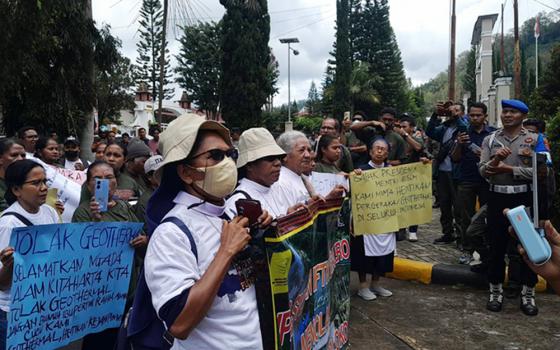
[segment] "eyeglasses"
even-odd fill
[[[232,158],[233,160],[237,160],[238,156],[238,151],[234,148],[227,149],[229,150],[214,149],[204,152],[200,153],[200,154],[190,157],[190,159],[194,159],[201,156],[205,154],[209,155],[208,159],[212,159],[216,161],[222,161],[226,156]]]
[[[33,186],[38,188],[42,186],[40,185],[44,185],[47,186],[47,180],[45,177],[44,179],[32,180],[24,182],[23,184],[30,184]]]

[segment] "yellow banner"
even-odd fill
[[[432,173],[431,164],[414,163],[405,165],[364,171],[361,175],[350,175],[353,223],[355,235],[390,233],[409,226],[422,224],[430,222],[432,218]]]

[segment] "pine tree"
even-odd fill
[[[336,44],[335,51],[336,69],[334,81],[333,117],[341,119],[345,111],[350,111],[351,106],[350,87],[350,82],[352,71],[352,64],[351,59],[352,55],[350,41],[350,0],[337,0]]]
[[[464,90],[470,93],[470,100],[474,102],[478,101],[477,100],[476,91],[476,47],[473,45],[468,55],[465,73],[462,77],[462,84]]]
[[[163,29],[163,14],[161,4],[159,0],[143,0],[140,12],[140,22],[139,36],[140,40],[137,44],[137,50],[138,56],[136,62],[137,66],[136,73],[136,84],[144,83],[152,93],[154,102],[158,99],[159,85],[161,44]],[[165,88],[166,85],[171,83],[171,71],[169,55],[169,50],[166,48],[165,62],[164,98],[170,98],[174,95],[174,90],[170,88]]]
[[[183,29],[183,35],[180,40],[181,45],[181,49],[180,53],[177,57],[178,64],[175,71],[178,75],[176,80],[182,88],[186,90],[189,95],[199,108],[206,111],[208,117],[214,120],[217,114],[220,100],[219,97],[219,84],[222,73],[221,64],[221,25],[214,23],[204,23],[194,26],[188,26]]]
[[[319,112],[321,107],[320,105],[321,103],[319,94],[314,81],[312,81],[310,87],[308,94],[307,100],[305,104],[305,107],[307,111],[310,115],[315,115]]]
[[[221,109],[224,120],[231,126],[237,126],[245,128],[261,125],[262,107],[274,92],[274,81],[271,81],[270,66],[271,55],[268,44],[270,32],[270,19],[266,0],[259,0],[253,1],[253,6],[248,6],[245,1],[219,0],[226,10],[223,18],[222,47],[223,52],[222,65],[223,74],[220,86],[221,96]]]
[[[334,61],[330,60],[329,59],[322,83],[321,109],[322,114],[331,116],[333,111],[334,91],[334,76],[335,72]]]
[[[379,42],[375,55],[375,59],[378,63],[376,73],[382,77],[382,86],[379,90],[382,99],[381,102],[386,106],[394,107],[400,110],[405,110],[408,106],[408,101],[406,91],[407,87],[401,55],[394,32],[390,23],[388,0],[376,0],[375,5],[377,8],[377,19],[376,19]]]

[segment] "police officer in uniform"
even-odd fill
[[[532,180],[532,157],[534,150],[542,147],[543,139],[537,134],[529,131],[522,126],[522,122],[527,117],[528,109],[526,104],[518,100],[502,100],[502,110],[501,119],[503,127],[484,139],[479,170],[482,176],[490,180],[490,192],[488,200],[488,228],[490,251],[490,256],[488,272],[488,279],[490,283],[490,296],[487,305],[488,310],[496,312],[501,311],[503,299],[503,285],[505,274],[505,263],[504,258],[509,240],[513,238],[508,233],[509,223],[503,213],[504,208],[512,208],[523,205],[530,207],[532,203],[532,193],[530,185]],[[522,261],[520,269],[520,278],[523,285],[520,306],[524,314],[531,316],[537,315],[538,311],[535,301],[535,286],[537,282],[537,275]]]

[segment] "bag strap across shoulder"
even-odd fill
[[[14,216],[24,224],[27,226],[34,226],[34,224],[29,220],[22,215],[16,212],[6,212],[2,214],[2,217],[7,216]]]
[[[162,224],[168,222],[170,222],[177,226],[187,237],[190,243],[191,249],[198,263],[198,254],[196,244],[192,235],[192,234],[188,228],[181,220],[176,217],[168,217],[161,222]]]
[[[245,196],[245,198],[250,200],[253,199],[246,191],[241,190],[237,190],[235,191],[229,196],[230,198],[237,194],[243,194],[241,195]]]

